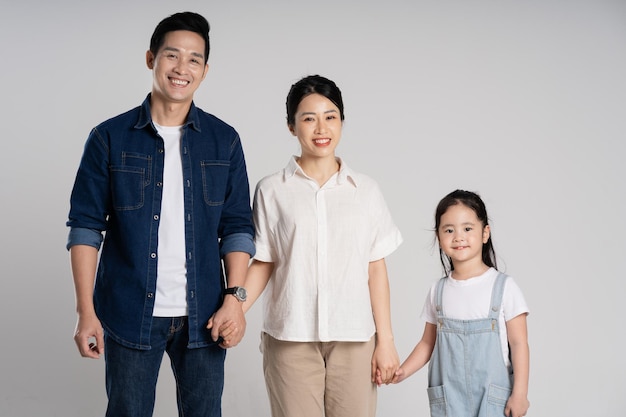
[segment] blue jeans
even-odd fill
[[[157,380],[164,352],[168,353],[176,383],[177,400],[179,416],[192,417],[221,417],[221,398],[223,390],[225,350],[216,345],[191,349],[187,348],[188,340],[188,323],[186,317],[171,318],[153,317],[150,350],[141,350],[129,348],[119,344],[105,334],[106,389],[108,398],[107,417],[151,417],[153,413]]]

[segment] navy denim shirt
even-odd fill
[[[100,248],[103,231],[104,237],[96,278],[94,297],[96,312],[108,334],[118,342],[131,348],[148,349],[157,278],[158,231],[161,207],[164,158],[164,143],[152,123],[148,96],[141,106],[104,122],[92,130],[87,140],[71,196],[71,205],[67,225],[71,227],[67,247],[82,243]],[[239,136],[233,128],[217,118],[199,109],[192,103],[181,139],[181,151],[184,193],[188,317],[190,330],[189,347],[200,347],[214,343],[205,327],[210,316],[221,306],[225,281],[221,259],[227,252],[240,251],[254,255],[253,234],[248,176]]]

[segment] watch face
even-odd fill
[[[245,301],[247,297],[247,293],[246,289],[242,287],[238,287],[236,290],[235,295],[240,301]]]

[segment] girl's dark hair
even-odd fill
[[[435,232],[437,236],[441,222],[442,215],[447,211],[449,207],[460,204],[472,209],[476,214],[477,218],[481,221],[483,228],[489,224],[489,220],[484,202],[477,193],[463,190],[455,190],[443,198],[439,203],[436,209],[435,216]],[[490,233],[488,241],[483,245],[482,252],[482,261],[488,266],[497,269],[496,256]],[[454,270],[454,266],[450,258],[444,252],[441,248],[439,250],[440,258],[445,274],[447,275]]]
[[[337,106],[340,112],[340,119],[344,121],[344,109],[341,91],[333,81],[318,75],[311,75],[303,78],[291,86],[286,100],[287,124],[292,127],[295,123],[295,116],[299,103],[307,96],[313,94],[319,94],[330,100],[333,104]]]
[[[206,64],[208,60],[210,49],[210,43],[209,36],[210,26],[207,20],[199,14],[192,12],[180,12],[172,15],[162,20],[156,27],[150,41],[150,50],[155,57],[158,51],[164,43],[164,39],[166,34],[173,31],[184,30],[194,32],[198,34],[204,39],[205,43],[204,59]]]

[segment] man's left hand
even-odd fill
[[[233,347],[239,344],[245,334],[246,322],[242,307],[242,303],[237,300],[234,296],[227,295],[222,306],[209,320],[206,328],[211,330],[212,340],[217,341],[221,338],[220,347],[225,349]]]

